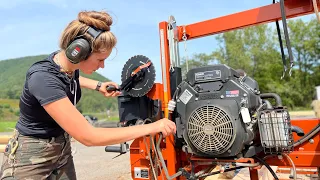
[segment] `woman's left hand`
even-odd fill
[[[119,91],[109,91],[108,93],[107,88],[109,86],[113,86],[117,88],[118,89],[119,87],[117,83],[113,82],[105,82],[103,83],[102,83],[100,88],[99,91],[106,97],[114,97],[119,95],[122,93]]]

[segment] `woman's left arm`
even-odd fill
[[[117,83],[113,82],[101,82],[87,78],[81,76],[79,77],[80,87],[89,89],[96,90],[102,93],[104,96],[109,97],[113,96],[117,96],[121,93],[118,91],[107,92],[106,88],[109,86],[115,86],[117,89],[118,87]],[[101,83],[101,85],[97,85],[100,83]]]

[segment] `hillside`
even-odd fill
[[[31,65],[35,62],[39,61],[48,56],[46,55],[40,55],[38,56],[32,56],[13,59],[5,60],[0,61],[0,99],[19,99],[24,83],[25,76],[26,72]],[[117,109],[117,98],[103,98],[103,96],[95,91],[91,90],[83,89],[82,94],[82,99],[77,107],[84,112],[105,112],[107,108],[113,110]],[[81,73],[82,76],[101,81],[108,81],[110,80],[103,76],[95,72],[91,75],[86,75]]]

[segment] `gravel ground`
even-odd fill
[[[74,155],[74,161],[78,179],[81,180],[104,180],[108,179],[121,180],[127,180],[131,179],[130,164],[130,156],[129,152],[114,159],[111,159],[119,154],[115,153],[109,153],[105,152],[104,147],[87,147],[83,145],[78,142],[73,142],[73,148],[75,147],[76,151]]]
[[[122,155],[114,159],[113,158],[119,154],[117,153],[113,153],[105,152],[105,147],[87,147],[78,142],[74,141],[72,143],[72,148],[74,152],[74,162],[78,180],[128,180],[132,179],[130,169],[130,154],[128,153]],[[105,127],[114,127],[117,125],[114,123],[99,123],[98,126]],[[0,164],[2,164],[3,158],[3,153],[0,153]],[[13,133],[0,133],[0,135],[9,135]]]
[[[118,157],[114,158],[119,153],[113,153],[105,152],[105,147],[87,147],[78,142],[73,142],[72,147],[75,151],[74,156],[74,160],[77,176],[79,180],[104,180],[108,179],[117,180],[127,180],[131,179],[130,162],[130,154],[129,152]],[[116,123],[110,122],[97,122],[94,126],[101,127],[116,127]]]
[[[111,159],[118,154],[113,153],[109,153],[105,152],[104,147],[87,147],[83,145],[78,142],[72,142],[72,148],[76,150],[74,157],[74,161],[78,180],[120,180],[127,180],[131,179],[130,166],[130,157],[129,152],[114,159]],[[0,164],[2,164],[3,157],[3,153],[0,153]]]

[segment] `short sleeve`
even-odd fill
[[[31,74],[29,78],[28,79],[28,87],[29,91],[38,101],[41,105],[42,106],[58,100],[63,98],[67,96],[63,83],[55,76],[54,75],[49,73],[50,72],[36,72],[32,74]]]

